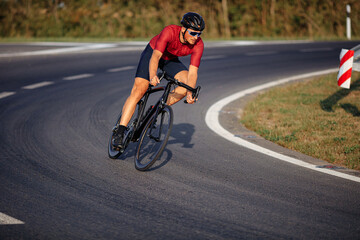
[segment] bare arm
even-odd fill
[[[187,85],[188,85],[194,88],[196,87],[196,84],[198,76],[198,67],[196,67],[192,65],[190,65],[189,68],[188,80]],[[187,101],[189,104],[193,104],[195,101],[196,100],[192,97],[192,93],[191,91],[187,91]]]
[[[162,53],[158,50],[154,50],[152,56],[150,60],[149,66],[150,84],[154,86],[156,86],[160,81],[158,77],[157,76],[157,72],[159,61],[162,56]]]

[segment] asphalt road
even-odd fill
[[[107,143],[111,128],[131,88],[140,51],[109,50],[51,55],[0,57],[0,212],[19,220],[25,224],[0,225],[0,239],[283,239],[360,239],[360,187],[358,183],[295,166],[236,145],[220,137],[207,127],[204,119],[206,111],[214,102],[238,91],[281,78],[304,73],[338,67],[340,48],[353,48],[358,42],[323,42],[318,43],[273,44],[246,46],[206,47],[199,73],[199,83],[202,87],[200,99],[195,105],[177,104],[174,108],[175,117],[173,130],[168,144],[161,159],[148,172],[140,172],[134,169],[133,156],[134,146],[130,146],[129,151],[117,160],[109,159],[107,155]],[[16,49],[23,47],[28,51],[30,47],[18,45]],[[184,63],[189,64],[189,58],[183,58]]]

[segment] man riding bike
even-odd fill
[[[204,44],[200,36],[205,27],[205,23],[203,19],[199,14],[192,12],[188,12],[183,17],[181,21],[182,26],[172,25],[166,26],[159,34],[152,38],[142,53],[136,73],[135,80],[132,90],[123,107],[122,114],[117,136],[115,136],[112,143],[115,148],[122,148],[123,137],[126,127],[135,111],[136,105],[147,91],[150,84],[154,86],[158,85],[160,81],[157,75],[158,68],[163,70],[172,77],[194,88],[196,85],[198,74],[198,70],[203,52]],[[168,97],[167,105],[172,105],[179,101],[186,96],[186,99],[189,104],[193,104],[196,100],[192,97],[192,93],[181,87],[177,87]],[[177,57],[190,55],[191,55],[189,70]]]

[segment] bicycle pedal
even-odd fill
[[[114,147],[113,145],[114,150],[118,151],[122,153],[125,151],[125,148]]]

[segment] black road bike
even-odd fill
[[[182,87],[192,92],[195,99],[197,99],[200,90],[200,86],[193,88],[169,76],[164,71],[160,76],[159,80],[165,79],[168,81],[166,86],[154,87],[150,85],[143,97],[137,104],[137,114],[134,113],[124,134],[122,149],[116,148],[112,145],[112,140],[117,133],[121,117],[121,113],[118,118],[111,134],[108,146],[108,153],[109,157],[114,159],[119,157],[126,149],[131,142],[138,142],[137,148],[135,154],[135,167],[137,170],[144,171],[150,168],[161,155],[167,143],[173,124],[173,112],[171,107],[166,104],[167,100],[172,89],[177,86]],[[146,111],[145,110],[150,94],[162,91],[164,92],[158,101],[154,105],[150,105]]]

